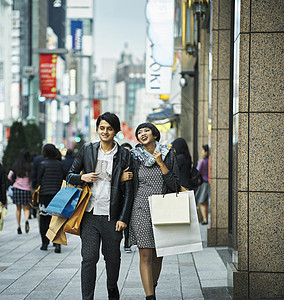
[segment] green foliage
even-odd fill
[[[22,122],[15,121],[12,125],[10,129],[10,136],[7,147],[5,149],[2,161],[5,168],[6,172],[10,172],[9,171],[14,163],[15,163],[19,153],[21,149],[25,148],[27,147],[27,143],[23,125]]]
[[[30,151],[33,152],[37,152],[35,153],[40,154],[42,149],[43,141],[41,131],[38,125],[34,123],[28,123],[24,128],[26,139],[27,144],[26,148]]]

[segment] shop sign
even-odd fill
[[[152,44],[152,52],[153,58],[156,62],[162,66],[173,66],[174,50],[174,0],[148,0],[146,8],[146,16],[148,23],[147,34]]]
[[[78,52],[82,50],[82,44],[83,28],[82,21],[78,20],[72,20],[71,23],[72,44],[72,49],[73,49]]]
[[[146,83],[145,81],[146,87],[146,91],[147,93],[156,94],[170,94],[171,86],[171,79],[172,69],[173,68],[169,67],[162,66],[155,61],[152,55],[152,51],[151,42],[147,36],[146,39]]]
[[[39,70],[40,80],[40,85],[41,97],[44,97],[48,99],[52,99],[56,98],[57,94],[56,83],[56,72],[57,58],[57,54],[40,54]]]
[[[99,115],[100,117],[101,111],[101,101],[99,100],[93,100],[93,119],[98,119]]]

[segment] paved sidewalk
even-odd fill
[[[40,251],[41,241],[38,226],[38,219],[30,219],[30,231],[27,235],[24,231],[24,219],[22,215],[22,235],[17,235],[17,229],[15,211],[15,206],[9,200],[8,207],[8,214],[5,221],[3,230],[0,234],[0,300],[12,300],[29,299],[33,300],[52,299],[60,299],[77,300],[81,299],[80,282],[80,237],[68,235],[68,246],[62,246],[61,254],[56,254],[51,243],[47,251]],[[185,300],[218,299],[233,299],[228,292],[226,266],[218,253],[227,252],[227,248],[206,248],[206,226],[201,226],[201,232],[204,243],[204,250],[200,252],[169,256],[164,258],[162,271],[156,292],[158,300]],[[139,258],[137,248],[132,246],[132,253],[125,253],[122,247],[122,259],[120,276],[118,284],[122,300],[141,300],[145,298],[139,272]],[[107,299],[105,266],[102,257],[98,264],[97,276],[98,278],[95,295],[95,300],[103,300]]]

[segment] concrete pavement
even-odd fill
[[[68,246],[62,246],[61,254],[56,254],[51,244],[46,252],[40,250],[41,242],[38,225],[38,219],[30,219],[30,231],[27,235],[24,231],[24,218],[22,214],[22,235],[18,235],[15,212],[15,207],[10,200],[8,204],[8,210],[3,229],[0,233],[0,300],[17,300],[24,299],[37,300],[42,299],[77,300],[81,299],[80,282],[80,237],[68,235]],[[204,250],[200,252],[169,256],[164,258],[162,271],[156,292],[158,300],[173,300],[232,299],[230,289],[227,285],[226,257],[229,258],[227,247],[206,248],[206,226],[201,226],[201,233],[204,246]],[[132,247],[132,253],[125,253],[121,245],[122,255],[121,271],[118,284],[122,300],[141,300],[145,298],[139,272],[139,255],[136,247]],[[101,256],[97,271],[98,277],[95,295],[95,300],[102,300],[107,299],[105,266]]]

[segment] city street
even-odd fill
[[[9,199],[8,208],[9,212],[6,217],[3,230],[0,234],[0,299],[6,300],[35,299],[72,299],[76,300],[81,299],[80,284],[80,237],[68,235],[68,246],[62,246],[61,254],[55,254],[53,245],[49,245],[48,251],[40,251],[41,243],[38,226],[38,221],[34,218],[30,220],[30,232],[18,236],[15,213],[15,207]],[[169,256],[165,256],[161,275],[157,289],[157,299],[165,300],[222,299],[232,299],[228,292],[227,283],[227,273],[225,265],[225,258],[228,251],[226,247],[206,248],[206,225],[201,227],[204,250],[198,253]],[[139,258],[137,248],[132,246],[132,253],[125,253],[122,246],[122,259],[119,286],[122,300],[145,299],[139,272]],[[95,299],[100,300],[107,299],[105,267],[102,257],[98,264],[97,274],[98,278],[95,295]],[[22,230],[25,223],[22,215]]]

